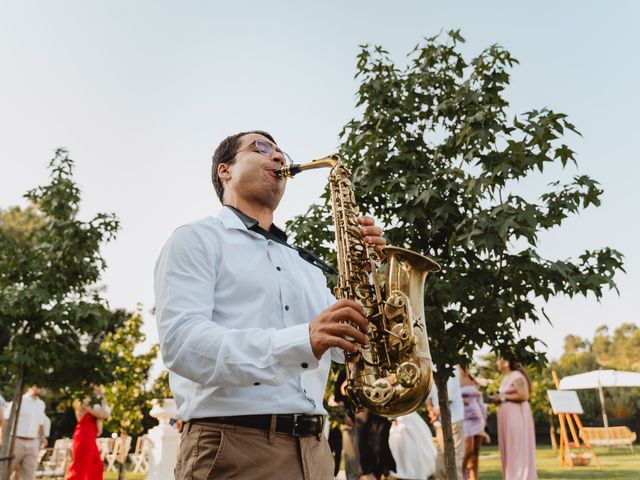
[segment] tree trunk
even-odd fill
[[[16,389],[14,395],[9,419],[6,430],[3,433],[3,443],[0,452],[0,467],[0,479],[5,480],[9,480],[11,474],[12,460],[14,450],[15,434],[17,426],[17,422],[20,410],[22,398],[22,392],[24,385],[24,379],[26,368],[22,364],[18,369]]]
[[[121,444],[121,451],[117,452],[118,458],[117,457],[118,463],[118,480],[125,480],[125,466],[128,454],[128,448],[125,448],[126,442],[128,436],[126,432],[120,430],[120,436],[125,442],[125,444]]]
[[[444,454],[446,473],[447,480],[462,480],[457,478],[457,470],[456,459],[451,420],[451,411],[449,407],[449,403],[447,383],[449,377],[445,377],[435,372],[434,378],[438,392],[438,398],[441,420],[441,426],[443,434],[444,444]]]

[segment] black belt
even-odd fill
[[[313,436],[319,436],[323,430],[324,422],[324,416],[318,415],[294,414],[281,414],[276,416],[275,431],[298,437]],[[198,424],[207,424],[214,423],[246,427],[268,431],[270,430],[273,415],[263,414],[265,415],[252,415],[200,418],[191,420],[191,423]]]

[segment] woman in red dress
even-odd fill
[[[67,480],[103,480],[104,465],[97,446],[96,439],[102,432],[102,423],[108,416],[108,408],[102,403],[102,389],[96,386],[93,393],[99,400],[95,403],[88,398],[75,402],[75,414],[78,421],[73,436],[73,447],[72,454],[73,462],[67,474]]]

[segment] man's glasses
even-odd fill
[[[251,149],[265,156],[270,157],[275,153],[273,152],[281,153],[284,157],[287,164],[293,163],[291,157],[285,152],[270,142],[262,139],[257,139],[252,142],[246,147],[237,151],[239,152]]]

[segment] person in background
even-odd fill
[[[389,433],[389,446],[397,467],[392,473],[393,477],[399,480],[424,480],[435,474],[437,453],[431,432],[427,424],[417,412],[413,412],[394,419]]]
[[[346,476],[346,480],[357,480],[360,476],[360,460],[356,422],[356,415],[351,408],[349,402],[346,392],[346,373],[344,369],[340,371],[336,381],[334,391],[334,401],[343,408],[344,414],[340,427],[341,437],[341,451],[344,462],[344,468]]]
[[[104,404],[102,387],[94,386],[94,398],[86,397],[83,401],[78,400],[74,401],[75,414],[78,421],[73,436],[73,447],[72,454],[73,462],[67,474],[66,480],[102,480],[104,467],[96,441],[102,430],[102,422],[109,417],[109,409]]]
[[[43,426],[43,436],[45,440],[49,438],[51,429],[51,421],[49,417],[45,414]],[[47,446],[46,444],[45,447]]]
[[[458,479],[462,479],[462,466],[464,457],[465,449],[464,416],[464,407],[461,393],[460,378],[460,371],[455,367],[453,376],[448,379],[447,387],[455,452],[456,470]],[[427,407],[429,414],[429,419],[434,426],[436,431],[438,456],[436,460],[436,480],[447,480],[444,453],[444,439],[441,421],[437,387],[434,382],[431,391],[427,400]]]
[[[363,479],[379,479],[388,475],[390,471],[396,471],[396,465],[389,446],[389,432],[391,427],[391,423],[389,419],[375,414],[367,410],[358,413],[358,415],[365,419],[362,423],[358,422],[357,429],[360,463]]]
[[[484,440],[487,415],[487,408],[484,402],[476,380],[468,370],[460,367],[460,373],[461,391],[464,407],[465,452],[463,463],[463,472],[465,480],[477,480],[480,448]]]
[[[531,382],[518,361],[498,358],[496,364],[499,371],[504,374],[498,394],[493,396],[492,400],[498,407],[497,417],[498,423],[498,441],[502,464],[503,475],[505,480],[538,480],[535,463],[535,454],[536,444],[533,418],[528,400],[531,394]]]
[[[32,385],[22,399],[17,423],[14,448],[13,470],[18,473],[21,480],[35,480],[38,454],[40,449],[46,446],[47,442],[44,432],[45,418],[45,402],[40,398],[45,391],[37,385]]]
[[[6,426],[7,420],[5,412],[5,409],[7,405],[7,403],[2,396],[1,394],[0,397],[0,448],[2,445],[2,441],[4,430]]]

